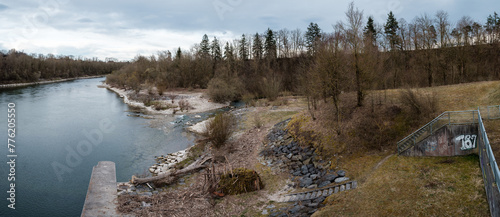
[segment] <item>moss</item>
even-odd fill
[[[242,168],[234,169],[229,173],[222,175],[219,184],[219,191],[221,191],[225,194],[233,195],[245,193],[259,190],[265,188],[258,173],[253,170]]]
[[[205,143],[201,142],[190,148],[188,154],[187,158],[180,162],[175,165],[175,168],[178,169],[182,169],[187,166],[194,162],[203,154],[205,147]]]
[[[290,122],[288,124],[286,128],[293,138],[300,144],[310,146],[318,147],[319,145],[319,141],[318,137],[320,137],[317,132],[316,132],[312,130],[308,130],[307,123],[311,121],[311,119],[303,114],[299,114],[299,115],[294,116]]]

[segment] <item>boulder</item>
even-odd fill
[[[332,183],[329,181],[322,181],[324,182],[320,182],[322,183],[317,186],[320,188],[327,186],[328,185]]]
[[[304,165],[309,165],[311,161],[311,158],[307,158],[307,159],[303,161]]]
[[[337,178],[337,176],[333,174],[329,174],[329,175],[324,176],[324,180],[332,182]]]
[[[310,177],[314,180],[318,179],[319,178],[319,174],[312,174]]]
[[[303,174],[307,174],[308,173],[308,169],[306,165],[302,165],[301,169],[302,173]]]
[[[301,177],[299,186],[302,188],[309,186],[313,183],[313,180],[310,178],[302,178]]]
[[[302,209],[305,207],[301,205],[295,205],[294,207],[289,210],[290,214],[292,214],[292,215],[297,213]]]
[[[339,170],[338,172],[337,170],[337,175],[340,177],[344,177],[346,172],[343,170]]]
[[[334,182],[339,183],[349,180],[349,178],[345,177],[339,177],[334,180],[336,181]]]

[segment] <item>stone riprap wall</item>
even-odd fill
[[[419,142],[414,146],[401,153],[400,155],[407,156],[450,156],[467,155],[473,153],[477,153],[478,142],[479,138],[477,124],[470,124],[468,125],[448,125],[443,127],[434,133],[434,134]]]
[[[342,170],[334,171],[329,169],[329,164],[321,159],[315,152],[315,148],[302,145],[295,141],[288,132],[286,127],[290,120],[289,119],[275,125],[271,130],[267,136],[268,142],[267,146],[261,153],[260,159],[261,163],[270,167],[276,172],[284,172],[290,174],[294,183],[289,185],[290,188],[302,189],[300,193],[292,193],[287,195],[283,195],[277,202],[295,202],[287,207],[283,207],[279,209],[271,208],[263,210],[263,215],[276,216],[308,216],[313,214],[319,208],[323,206],[322,202],[331,194],[347,190],[353,189],[356,182],[348,182],[350,178],[346,177],[346,172]]]

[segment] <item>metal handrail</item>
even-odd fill
[[[421,139],[417,141],[416,138],[417,138],[427,132],[429,132],[429,135],[427,137],[444,126],[451,125],[462,124],[466,124],[477,123],[477,119],[475,117],[475,113],[479,111],[477,110],[467,110],[463,111],[448,111],[444,112],[434,119],[422,127],[415,131],[411,134],[401,140],[397,143],[397,147],[398,151],[399,154],[415,145],[418,142],[424,139],[424,138]],[[472,113],[472,122],[466,122],[452,123],[451,114],[455,114],[453,113]],[[441,120],[448,115],[447,119],[448,121],[447,123],[442,125],[443,126],[434,127],[434,124]],[[409,147],[401,147],[401,145],[406,143],[411,140],[409,139],[413,139],[413,144],[408,146]],[[400,150],[403,148],[405,150]]]
[[[479,124],[479,128],[481,132],[481,134],[486,151],[487,154],[489,159],[489,164],[494,175],[495,181],[496,184],[499,191],[500,191],[500,171],[497,163],[490,145],[489,141],[480,113],[479,108],[478,110]]]

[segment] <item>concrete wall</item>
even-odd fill
[[[478,141],[479,140],[478,133],[478,128],[477,124],[471,124],[469,125],[451,125],[443,127],[427,138],[419,142],[414,146],[402,153],[403,156],[446,156],[467,155],[473,153],[477,153]]]

